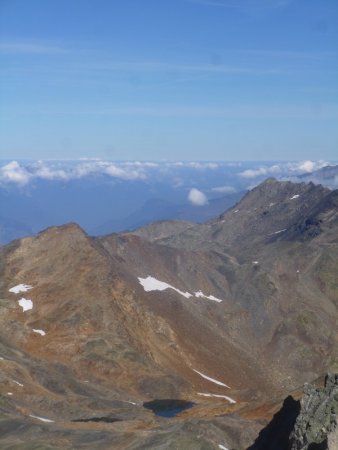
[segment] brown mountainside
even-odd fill
[[[214,220],[202,225],[162,221],[131,233],[115,234],[99,238],[88,237],[76,224],[50,228],[35,237],[15,241],[0,249],[0,374],[1,384],[0,407],[0,441],[3,448],[96,448],[108,449],[169,448],[176,449],[247,448],[285,396],[337,366],[338,238],[338,193],[312,184],[296,184],[269,179],[247,194],[240,203]],[[160,418],[141,406],[152,399],[182,399],[196,403],[194,407],[171,419]],[[18,293],[8,291],[22,283],[32,288]]]

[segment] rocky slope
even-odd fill
[[[253,442],[259,431],[278,409],[286,395],[337,366],[338,350],[336,333],[338,288],[336,277],[338,266],[338,193],[312,184],[295,184],[269,179],[246,195],[240,203],[216,219],[201,225],[187,223],[161,222],[130,233],[91,238],[74,224],[46,229],[36,237],[18,240],[0,249],[0,436],[1,448],[62,448],[133,449],[166,448],[179,449],[246,448]],[[193,402],[195,406],[170,419],[158,417],[142,404],[155,399],[180,399]]]

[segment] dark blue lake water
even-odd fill
[[[183,400],[169,399],[158,399],[149,402],[145,402],[143,405],[144,407],[153,411],[155,415],[163,417],[170,418],[175,416],[184,410],[192,408],[195,404],[195,403]]]

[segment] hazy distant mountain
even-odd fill
[[[237,162],[232,163],[220,162],[117,162],[97,160],[79,161],[0,161],[0,216],[23,225],[23,231],[16,227],[9,226],[0,218],[0,226],[2,233],[0,243],[5,243],[14,238],[23,236],[27,231],[36,233],[49,226],[60,225],[70,222],[76,222],[90,234],[102,234],[133,229],[154,221],[167,219],[200,222],[208,220],[222,212],[239,200],[244,192],[256,185],[270,174],[284,179],[289,177],[293,179],[299,174],[321,167],[323,162]],[[201,206],[188,197],[193,188],[206,200]],[[317,181],[332,187],[332,179],[322,177]]]
[[[210,200],[207,204],[202,206],[190,204],[186,202],[182,204],[178,204],[162,199],[152,199],[147,201],[141,208],[130,215],[122,219],[110,221],[101,226],[90,230],[93,235],[108,234],[117,231],[132,230],[150,223],[161,220],[180,220],[200,223],[208,220],[218,215],[232,206],[241,199],[246,192],[239,192],[228,194],[219,198]]]
[[[312,184],[284,182],[269,179],[245,195],[241,201],[224,213],[204,224],[170,221],[151,224],[133,233],[122,233],[92,239],[76,224],[50,228],[35,237],[24,239],[0,248],[0,357],[2,386],[1,403],[1,445],[5,448],[21,443],[32,448],[84,448],[121,449],[157,449],[161,447],[183,449],[246,448],[253,443],[259,431],[279,407],[284,398],[303,384],[337,368],[338,348],[336,340],[338,247],[338,192]],[[155,415],[143,406],[143,402],[172,399],[193,402],[192,408],[169,420]]]
[[[299,179],[303,181],[311,181],[318,184],[322,184],[329,187],[334,188],[338,188],[338,165],[331,166],[329,165],[313,172],[304,174],[299,176]]]

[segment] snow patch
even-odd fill
[[[215,301],[219,303],[223,301],[222,300],[213,296],[214,295],[208,295],[210,296],[205,295],[202,291],[199,291],[194,293],[195,297],[200,298],[200,297]]]
[[[21,387],[25,386],[19,382],[15,380],[12,380],[14,383]]]
[[[222,386],[226,387],[230,389],[230,387],[224,383],[221,382],[210,377],[209,377],[202,373],[194,369],[192,370],[195,372],[205,379],[207,379],[209,381],[219,385]]]
[[[46,422],[51,423],[55,421],[53,420],[49,420],[51,419],[43,418],[38,416],[32,415],[30,415],[28,416],[39,420],[43,422]]]
[[[135,402],[130,401],[122,400],[122,402],[134,405],[135,406],[139,405]]]
[[[22,307],[23,311],[24,312],[33,308],[33,304],[32,300],[23,298],[21,298],[18,302],[21,307]]]
[[[235,400],[227,396],[223,395],[216,394],[204,393],[197,393],[197,395],[208,397],[224,398],[225,399],[231,403],[231,404],[235,404],[236,402]]]
[[[13,394],[14,393],[8,392],[7,395],[12,396]]]
[[[4,360],[4,358],[2,357],[0,357],[0,360]]]
[[[259,261],[253,261],[252,264],[257,265],[259,264]]]
[[[287,230],[288,229],[281,229],[283,230],[279,230],[275,232],[273,233],[275,234],[279,234]]]
[[[223,450],[227,450],[229,449],[224,446],[220,444],[218,445],[219,449]]]
[[[171,289],[177,292],[186,298],[190,298],[194,296],[188,292],[184,292],[165,282],[163,282],[149,275],[147,278],[138,277],[139,282],[143,287],[146,292],[155,291],[163,291],[167,289]],[[205,295],[202,291],[198,291],[193,294],[197,298],[205,298],[219,303],[223,301],[222,300],[212,295]]]
[[[46,332],[42,330],[38,329],[32,329],[32,331],[41,335],[41,336],[45,336],[46,334]]]
[[[162,291],[168,289],[172,289],[180,294],[186,298],[190,298],[193,295],[188,292],[183,292],[167,283],[160,281],[153,277],[149,276],[146,278],[142,278],[138,277],[138,279],[140,283],[143,287],[146,292],[153,291]]]
[[[290,196],[290,200],[296,199],[300,197],[300,195],[298,194],[293,195],[291,198]]]
[[[34,287],[24,284],[19,284],[9,289],[9,293],[10,292],[17,294],[22,292],[26,292]]]

